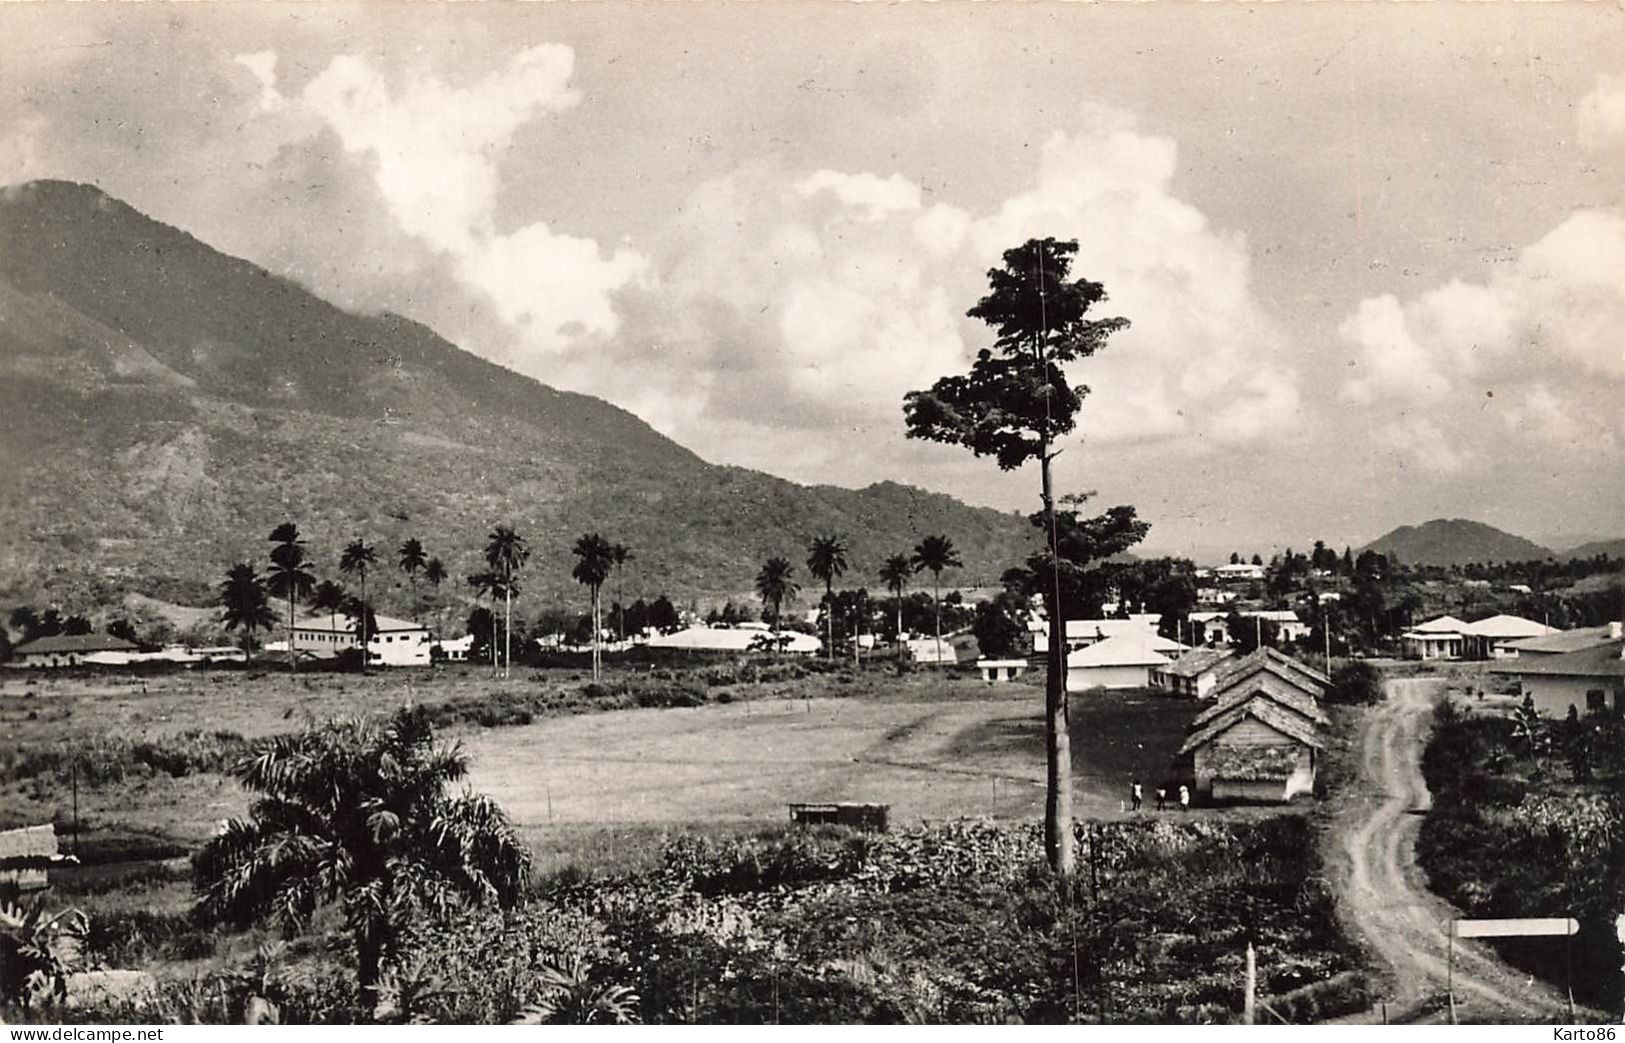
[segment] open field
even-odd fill
[[[471,785],[496,797],[520,825],[543,871],[565,864],[602,866],[658,845],[659,835],[691,829],[734,832],[784,821],[788,802],[869,801],[891,804],[894,824],[967,816],[1036,820],[1043,802],[1042,690],[1031,683],[992,687],[973,678],[873,669],[854,674],[815,674],[789,681],[730,685],[712,692],[731,701],[678,709],[621,709],[542,718],[528,725],[486,728],[462,723],[442,731],[462,744],[471,761]],[[0,714],[7,727],[6,749],[114,734],[131,739],[156,739],[193,729],[228,730],[253,739],[300,728],[305,719],[384,711],[408,701],[429,705],[584,685],[576,671],[516,671],[511,680],[496,679],[480,668],[370,674],[183,672],[146,676],[28,674],[0,680]],[[1145,785],[1148,808],[1196,706],[1138,693],[1095,692],[1073,697],[1073,743],[1078,815],[1117,816],[1135,776]],[[90,844],[196,844],[247,805],[233,781],[212,771],[176,777],[149,771],[99,786],[80,786],[79,811]],[[62,778],[13,782],[4,791],[7,821],[72,820],[71,795]],[[606,686],[637,673],[606,674]]]

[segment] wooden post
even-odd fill
[[[1448,929],[1449,933],[1447,941],[1447,994],[1449,1009],[1449,1023],[1453,1025],[1458,1024],[1456,1007],[1453,989],[1453,943],[1455,932],[1455,923],[1451,921]]]
[[[1256,956],[1253,944],[1249,941],[1245,953],[1245,970],[1244,1003],[1242,1017],[1242,1023],[1246,1025],[1255,1025],[1256,965]]]

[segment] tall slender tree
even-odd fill
[[[498,598],[503,597],[507,589],[501,578],[488,570],[484,572],[472,574],[466,577],[466,584],[475,589],[476,606],[481,597],[490,597],[493,608],[488,614],[490,622],[489,648],[492,673],[494,677],[498,669],[498,643],[496,639],[496,614],[494,610]]]
[[[347,545],[340,558],[340,570],[347,575],[356,575],[360,584],[359,600],[367,605],[366,582],[368,571],[378,563],[375,549],[362,538],[358,537]],[[366,614],[362,613],[360,625],[361,668],[364,674],[368,669],[370,658],[370,648]]]
[[[360,1003],[369,1016],[377,1006],[380,981],[418,920],[438,919],[459,906],[486,903],[509,906],[521,899],[531,857],[501,808],[487,796],[447,792],[467,776],[467,760],[458,749],[437,744],[425,710],[402,709],[384,724],[351,719],[277,738],[238,768],[238,781],[255,796],[247,820],[232,820],[193,857],[193,876],[200,919],[240,924],[270,917],[288,931],[305,928],[321,906],[339,905],[355,946]]]
[[[620,640],[623,644],[626,639],[626,605],[622,582],[624,565],[635,558],[635,554],[625,545],[617,543],[610,547],[617,587],[616,596],[619,608],[618,619],[619,627],[618,631]]]
[[[936,665],[940,666],[942,661],[940,597],[940,576],[944,570],[963,566],[951,541],[946,535],[932,535],[922,539],[913,552],[910,562],[915,572],[930,571],[933,576],[933,601],[935,613],[935,651]]]
[[[243,629],[244,635],[244,649],[251,652],[255,646],[254,634],[257,629],[268,629],[275,625],[275,617],[270,608],[264,581],[250,563],[239,563],[230,569],[219,589],[218,604],[222,610],[221,619],[227,630]]]
[[[1107,299],[1103,284],[1069,278],[1077,242],[1035,238],[1003,254],[1003,265],[988,272],[990,291],[967,313],[996,330],[993,347],[980,351],[968,374],[942,377],[929,390],[909,392],[904,401],[908,436],[963,446],[978,456],[992,456],[1008,471],[1034,459],[1040,464],[1042,508],[1052,557],[1059,557],[1052,472],[1057,440],[1072,431],[1087,388],[1071,386],[1062,367],[1092,355],[1129,323],[1123,318],[1091,319],[1088,312]],[[1065,877],[1075,868],[1071,814],[1070,749],[1065,678],[1065,643],[1059,591],[1059,570],[1054,570],[1044,592],[1050,621],[1046,694],[1047,795],[1045,827],[1047,856],[1053,868]]]
[[[404,541],[398,549],[398,565],[408,576],[413,596],[413,620],[418,623],[421,612],[417,589],[417,574],[425,569],[428,559],[420,540],[413,536]]]
[[[295,601],[309,596],[315,582],[314,577],[310,571],[304,543],[295,522],[283,522],[271,532],[269,539],[273,544],[267,587],[270,595],[286,599],[288,610],[288,657],[290,672],[298,669],[295,636]]]
[[[764,615],[771,606],[773,648],[776,657],[781,649],[780,627],[783,604],[797,595],[799,588],[793,578],[795,569],[786,558],[776,556],[768,559],[762,566],[755,580],[755,588],[764,605]]]
[[[426,564],[424,570],[424,577],[434,590],[435,618],[437,625],[436,639],[442,638],[445,625],[444,608],[440,601],[439,588],[448,577],[447,569],[439,557],[431,557]]]
[[[504,624],[503,677],[507,677],[511,662],[511,625],[512,597],[517,588],[517,575],[529,557],[529,550],[524,539],[509,526],[497,526],[489,536],[484,556],[494,577],[499,581],[506,608]]]
[[[909,556],[904,554],[896,554],[887,558],[878,575],[894,594],[896,611],[896,637],[898,658],[901,663],[904,647],[902,617],[902,599],[909,577],[914,573]]]
[[[591,616],[593,629],[592,646],[592,667],[594,680],[599,679],[601,671],[600,641],[602,626],[600,614],[600,591],[603,584],[608,578],[614,565],[613,547],[601,536],[595,533],[581,535],[572,549],[578,560],[572,570],[572,577],[589,588],[591,592]]]
[[[849,548],[841,537],[832,534],[815,536],[809,544],[807,566],[812,575],[826,584],[824,603],[827,637],[825,658],[833,660],[834,652],[833,630],[835,610],[833,591],[833,582],[848,569],[845,554]]]

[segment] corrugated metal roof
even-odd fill
[[[15,859],[25,859],[58,856],[59,850],[54,824],[43,824],[0,831],[0,865]]]
[[[1625,659],[1621,658],[1625,642],[1616,640],[1576,652],[1506,660],[1492,667],[1492,672],[1513,674],[1570,676],[1575,677],[1625,677]]]
[[[37,654],[76,654],[100,651],[136,651],[138,646],[126,640],[107,634],[68,635],[64,634],[38,638],[17,646],[14,651],[16,655]]]

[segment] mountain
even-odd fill
[[[1560,556],[1566,560],[1595,558],[1599,555],[1606,555],[1612,559],[1625,559],[1625,539],[1613,539],[1591,541],[1563,552]]]
[[[903,485],[884,482],[861,490],[802,486],[758,472],[709,464],[625,411],[593,397],[559,391],[462,351],[420,324],[392,314],[349,313],[246,261],[227,256],[87,185],[42,180],[0,191],[0,550],[0,600],[54,602],[80,612],[136,592],[175,602],[202,603],[231,562],[266,559],[270,529],[287,518],[300,524],[323,577],[331,576],[341,546],[359,533],[377,546],[381,562],[369,584],[387,609],[403,612],[411,601],[392,549],[412,535],[445,560],[459,597],[493,524],[513,524],[531,545],[523,605],[582,604],[586,594],[569,577],[573,539],[592,530],[634,549],[624,582],[627,598],[668,593],[680,602],[749,596],[760,561],[780,553],[796,564],[806,603],[815,585],[803,566],[807,538],[822,531],[845,534],[851,545],[846,583],[882,588],[875,574],[886,555],[908,550],[926,533],[950,534],[967,566],[945,582],[995,584],[1001,570],[1025,557],[1033,535],[1023,519]]]
[[[1465,519],[1435,519],[1418,526],[1400,526],[1360,549],[1374,551],[1406,564],[1449,566],[1496,562],[1538,560],[1552,556],[1552,550],[1482,523]]]

